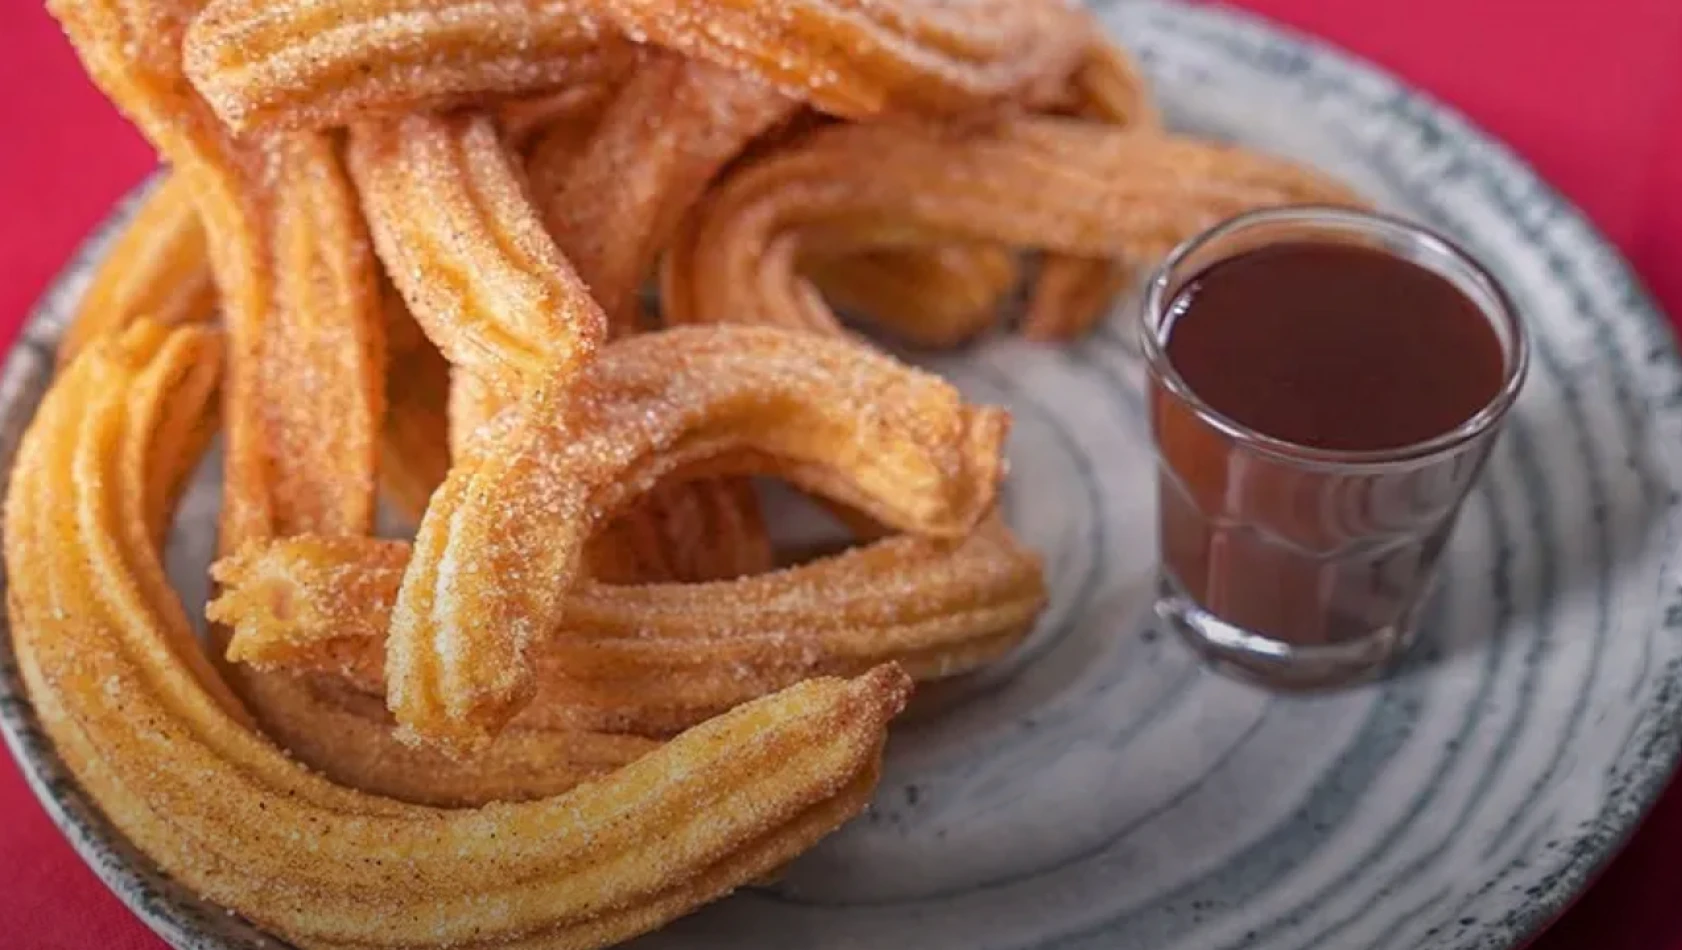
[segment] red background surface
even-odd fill
[[[1532,0],[1523,4],[1501,0],[1243,0],[1239,4],[1354,50],[1463,110],[1530,160],[1543,176],[1574,200],[1627,255],[1670,313],[1682,315],[1682,3],[1677,0]],[[0,0],[0,282],[0,333],[8,343],[24,313],[79,239],[154,163],[149,151],[88,84],[55,26],[32,0]],[[82,866],[38,807],[8,760],[0,763],[0,944],[24,950],[159,950],[162,946]],[[1599,883],[1535,945],[1536,950],[1682,950],[1682,791],[1674,787]]]

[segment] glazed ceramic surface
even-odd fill
[[[1045,555],[1054,601],[1033,639],[1008,662],[973,680],[925,690],[914,713],[896,732],[876,807],[797,864],[776,888],[746,891],[636,944],[639,948],[1100,948],[1104,950],[1512,947],[1541,928],[1612,854],[1667,780],[1678,754],[1682,609],[1675,558],[1682,421],[1682,370],[1664,323],[1608,244],[1519,161],[1443,108],[1341,55],[1221,10],[1126,2],[1099,8],[1107,25],[1142,57],[1175,126],[1300,158],[1345,178],[1386,208],[1455,236],[1505,283],[1534,331],[1534,362],[1528,386],[1455,535],[1418,647],[1394,677],[1363,689],[1309,697],[1279,697],[1208,674],[1177,641],[1153,629],[1147,610],[1153,566],[1153,465],[1125,314],[1073,350],[1043,349],[1002,338],[932,364],[978,397],[1014,411],[1010,521]],[[226,950],[278,945],[232,916],[179,891],[113,833],[62,767],[34,720],[4,638],[0,636],[0,723],[27,776],[73,844],[118,895],[175,947]],[[69,268],[6,363],[0,395],[0,464],[5,467],[47,383],[55,341],[110,227]],[[216,500],[213,475],[189,494],[169,557],[184,596],[201,603]]]

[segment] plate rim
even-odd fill
[[[1463,150],[1484,152],[1473,160],[1524,186],[1527,200],[1539,204],[1571,230],[1571,242],[1595,253],[1591,266],[1622,292],[1620,319],[1640,320],[1662,354],[1659,363],[1682,376],[1682,344],[1677,330],[1628,260],[1572,200],[1542,178],[1528,161],[1453,106],[1333,42],[1261,15],[1222,4],[1184,4],[1166,0],[1092,0],[1087,6],[1101,19],[1123,6],[1148,9],[1225,32],[1251,46],[1283,50],[1313,67],[1377,89],[1418,113],[1398,121],[1429,121],[1445,131],[1444,138]],[[18,674],[8,617],[0,617],[0,734],[28,787],[81,861],[149,929],[178,950],[244,950],[288,945],[176,886],[112,826],[75,781],[46,738]],[[1491,924],[1507,928],[1499,937],[1510,948],[1523,947],[1538,936],[1586,893],[1633,837],[1682,765],[1682,730],[1659,729],[1657,754],[1642,757],[1647,767],[1625,780],[1626,802],[1608,793],[1588,829],[1576,835],[1572,850],[1587,843],[1592,850],[1571,856],[1554,872],[1562,882],[1518,914]],[[155,171],[116,202],[79,243],[28,310],[0,367],[0,400],[18,400],[15,390],[52,371],[59,339],[87,275],[159,177]],[[1673,664],[1654,675],[1661,684],[1644,715],[1653,723],[1676,722],[1682,714],[1682,669]],[[1682,565],[1673,531],[1659,573],[1664,583],[1654,600],[1665,606],[1682,606]],[[25,392],[26,415],[14,424],[26,427],[38,408],[40,392]],[[0,445],[0,471],[9,472],[16,445]],[[1682,406],[1666,409],[1673,425],[1682,425]],[[1682,621],[1663,620],[1662,627],[1682,627]],[[0,564],[0,592],[9,586]],[[1671,461],[1682,451],[1666,446]],[[209,915],[220,918],[207,930]]]

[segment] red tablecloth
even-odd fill
[[[1374,3],[1331,0],[1242,0],[1249,7],[1353,49],[1456,105],[1530,159],[1551,182],[1576,201],[1627,254],[1670,313],[1682,315],[1682,3],[1677,0],[1531,0],[1527,3],[1420,0]],[[88,84],[55,27],[33,0],[3,0],[0,4],[0,300],[0,333],[8,341],[23,314],[78,240],[152,164],[151,154]],[[31,797],[8,760],[0,763],[0,944],[25,950],[157,950],[162,946],[83,868]],[[1674,788],[1597,886],[1535,946],[1541,950],[1682,950],[1682,791]]]

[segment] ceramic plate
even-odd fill
[[[1153,481],[1137,373],[1121,316],[1075,350],[1039,349],[1002,338],[936,365],[977,397],[1006,403],[1016,415],[1008,509],[1013,524],[1046,556],[1054,602],[1032,640],[1001,668],[941,693],[940,708],[898,729],[875,809],[797,864],[777,888],[748,891],[636,944],[644,948],[1101,948],[1105,950],[1513,947],[1544,926],[1610,857],[1666,782],[1678,754],[1682,608],[1675,557],[1682,420],[1682,371],[1665,323],[1606,242],[1517,159],[1445,109],[1347,57],[1219,9],[1129,3],[1102,9],[1106,24],[1142,55],[1177,126],[1291,155],[1343,176],[1385,206],[1456,236],[1504,281],[1535,332],[1535,361],[1527,389],[1454,538],[1420,646],[1396,676],[1368,688],[1308,698],[1279,697],[1205,673],[1178,641],[1151,628],[1146,609],[1152,566]],[[39,731],[0,638],[0,722],[31,783],[74,845],[123,899],[174,946],[223,950],[276,945],[236,919],[179,891],[125,845],[88,804]],[[104,236],[92,241],[41,307],[4,368],[0,435],[5,467],[46,384],[54,343]],[[214,495],[208,480],[190,498],[170,556],[188,596],[201,598]]]

